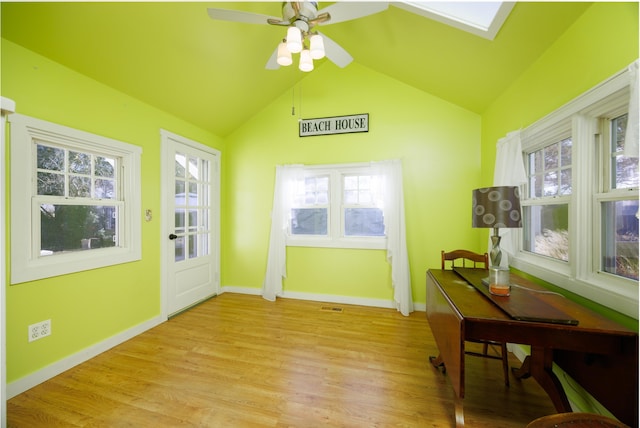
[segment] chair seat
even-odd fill
[[[561,413],[559,414],[549,415],[537,419],[528,424],[526,428],[611,428],[629,428],[628,426],[614,419],[597,414],[585,413]]]

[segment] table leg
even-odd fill
[[[456,396],[454,402],[455,400],[455,412],[456,428],[463,428],[464,426],[463,398],[462,400],[462,398]]]
[[[439,357],[430,356],[429,359],[430,363],[436,368],[442,371],[442,373],[446,373],[446,367],[443,359],[441,355],[441,354],[437,356]]]
[[[531,346],[531,355],[527,356],[519,369],[512,369],[516,378],[523,379],[533,376],[540,385],[547,393],[559,413],[572,411],[569,401],[559,380],[552,370],[553,358],[553,350],[549,348]]]

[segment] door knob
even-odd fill
[[[178,238],[178,236],[174,234],[170,234],[169,237],[170,240],[176,240],[174,239]]]

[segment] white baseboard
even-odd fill
[[[166,320],[159,316],[135,326],[90,347],[84,349],[70,356],[49,365],[35,372],[10,383],[6,385],[7,393],[7,400],[53,377],[106,351],[160,324]]]
[[[396,309],[396,303],[391,300],[335,295],[287,291],[285,290],[280,297],[285,298],[341,304],[350,304],[364,306],[385,308]],[[260,295],[262,290],[258,288],[231,286],[223,286],[221,292],[227,292],[243,294]],[[426,312],[426,304],[414,304],[414,310]]]

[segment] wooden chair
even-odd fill
[[[629,428],[628,425],[611,418],[597,414],[583,413],[560,413],[539,418],[528,424],[526,428],[607,428]]]
[[[441,269],[446,269],[446,262],[450,262],[450,268],[456,267],[468,267],[488,269],[489,265],[488,257],[487,253],[481,254],[459,249],[449,252],[441,251]],[[487,358],[502,360],[505,386],[509,386],[508,350],[505,343],[490,341],[473,341],[483,345],[482,352],[465,351],[465,354]],[[499,348],[501,353],[491,354],[489,353],[489,346]]]

